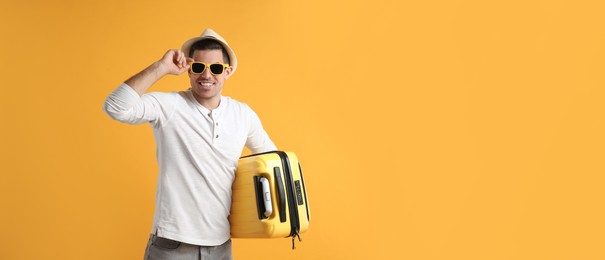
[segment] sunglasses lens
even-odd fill
[[[223,72],[224,66],[220,64],[211,64],[210,67],[211,72],[216,75],[224,73]]]
[[[193,73],[197,73],[198,74],[203,72],[205,68],[205,65],[201,63],[192,63],[191,65],[191,69]]]

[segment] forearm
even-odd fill
[[[124,82],[139,94],[139,96],[143,95],[152,85],[168,73],[168,71],[162,65],[160,61],[153,63],[142,71],[136,74]]]

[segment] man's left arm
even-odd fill
[[[246,146],[253,154],[258,153],[277,150],[277,148],[264,129],[260,120],[258,116],[254,111],[250,109],[250,115],[249,119],[250,121],[250,125],[246,142]]]

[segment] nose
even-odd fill
[[[211,78],[212,74],[211,75],[210,68],[208,67],[206,67],[202,73],[201,76],[206,79],[207,79]]]

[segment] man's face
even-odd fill
[[[223,73],[219,75],[213,75],[208,67],[201,74],[194,74],[189,71],[190,83],[194,95],[198,101],[202,103],[209,102],[211,103],[219,101],[225,79],[228,79],[231,73],[231,67],[228,68],[225,68]],[[221,50],[195,50],[192,57],[197,62],[202,62],[208,64],[219,63],[223,64],[224,62],[223,55]]]

